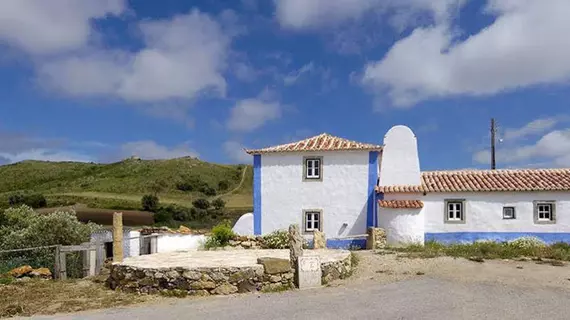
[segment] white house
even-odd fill
[[[321,230],[326,234],[328,247],[365,246],[366,227],[375,226],[386,229],[389,244],[419,243],[430,240],[447,243],[483,240],[509,240],[524,236],[535,236],[549,243],[561,241],[570,243],[570,169],[482,170],[421,172],[416,137],[407,126],[395,126],[386,134],[383,145],[361,143],[323,134],[297,142],[267,148],[245,151],[254,156],[254,212],[239,219],[234,229],[241,233],[266,234],[278,229],[285,229],[292,223],[298,223],[305,234],[310,235],[313,230]]]

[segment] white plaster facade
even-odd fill
[[[369,152],[365,151],[353,151],[347,152],[328,151],[324,152],[310,152],[263,154],[261,158],[261,233],[266,234],[279,229],[287,229],[289,225],[295,223],[300,225],[303,232],[303,210],[322,210],[322,231],[330,238],[358,235],[366,233],[367,204],[368,196]],[[322,181],[304,181],[303,176],[303,158],[311,156],[317,156],[322,157]]]

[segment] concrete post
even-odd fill
[[[124,257],[123,252],[123,221],[121,212],[115,212],[113,215],[113,262],[122,262]]]

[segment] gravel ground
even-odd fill
[[[569,266],[538,265],[534,262],[504,261],[486,261],[482,263],[450,258],[422,259],[402,259],[394,255],[382,255],[361,251],[359,267],[351,279],[334,282],[326,288],[270,294],[251,294],[193,299],[171,299],[159,303],[76,314],[34,318],[37,319],[83,319],[87,320],[136,319],[341,319],[556,319],[568,319],[570,293]]]

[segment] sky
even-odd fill
[[[570,27],[570,1],[564,0],[199,0],[95,0],[4,0],[0,2],[0,164],[8,164],[28,159],[58,161],[114,162],[134,155],[144,159],[162,159],[190,156],[217,163],[252,163],[242,148],[258,148],[300,140],[324,132],[356,141],[381,144],[385,133],[394,125],[408,125],[417,135],[421,169],[428,170],[490,168],[490,118],[497,119],[497,168],[570,167],[570,40],[566,34]]]

